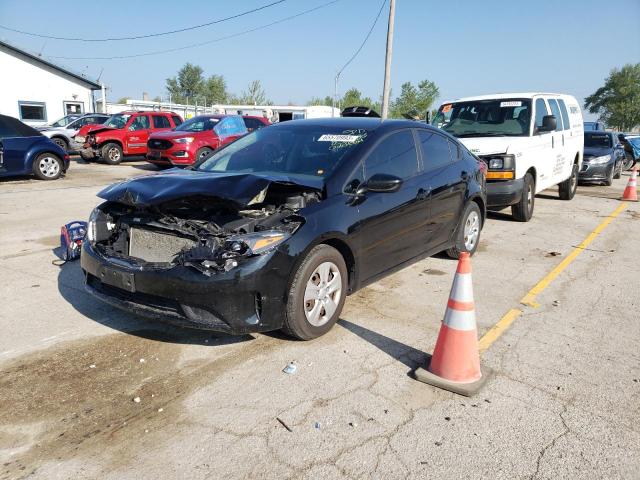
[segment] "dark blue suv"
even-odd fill
[[[69,166],[69,155],[51,140],[33,128],[12,117],[0,115],[0,178],[12,176],[33,175],[42,180],[55,180],[65,173]]]

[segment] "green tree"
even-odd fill
[[[259,80],[254,80],[248,85],[247,90],[243,91],[239,98],[234,99],[238,104],[253,105],[269,105],[273,103],[267,99],[266,93]]]
[[[228,102],[230,95],[227,89],[226,81],[222,75],[211,75],[204,83],[203,90],[203,94],[206,99],[208,104],[224,104]]]
[[[345,107],[358,106],[364,106],[375,110],[380,114],[380,105],[372,100],[370,97],[363,97],[361,92],[356,88],[351,88],[346,91],[344,95],[340,100],[340,108],[344,109]]]
[[[323,98],[317,97],[312,97],[307,103],[308,106],[315,106],[319,105],[332,106],[333,104],[333,99],[332,97],[327,95]]]
[[[203,75],[203,70],[200,66],[194,65],[190,63],[186,63],[179,71],[177,77],[174,77],[166,79],[166,87],[172,98],[172,102],[177,103],[186,103],[188,98],[193,103],[195,96],[203,94],[205,81]]]
[[[127,100],[131,99],[131,97],[122,97],[116,102],[119,104],[125,104]]]
[[[392,102],[390,110],[390,116],[394,118],[402,118],[405,114],[417,119],[425,119],[427,113],[439,94],[439,90],[435,83],[428,80],[419,81],[417,88],[410,82],[402,83],[400,95]]]
[[[640,63],[624,65],[621,69],[613,69],[605,81],[605,84],[585,99],[585,107],[590,113],[595,114],[608,125],[623,131],[628,131],[640,124]]]

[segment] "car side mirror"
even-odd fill
[[[368,192],[388,193],[398,191],[402,183],[402,179],[396,176],[387,174],[377,173],[379,174],[375,174],[357,188],[356,195],[362,195]]]
[[[555,116],[553,115],[545,115],[543,118],[542,126],[538,127],[538,132],[548,132],[555,131],[557,127],[557,121]]]

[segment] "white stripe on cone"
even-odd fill
[[[473,301],[472,273],[457,273],[454,279],[449,298],[459,302],[473,302]]]
[[[465,331],[476,330],[476,325],[475,310],[467,311],[463,311],[447,308],[443,321],[444,324],[453,329]]]

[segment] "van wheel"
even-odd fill
[[[38,156],[33,163],[33,172],[36,177],[42,180],[54,180],[59,178],[62,173],[62,163],[60,158],[53,154],[45,153]]]
[[[522,196],[519,202],[511,207],[512,209],[512,215],[515,220],[522,222],[528,222],[531,218],[533,213],[535,201],[535,192],[534,190],[535,186],[533,178],[531,174],[527,173],[524,178],[524,182]]]
[[[102,147],[101,152],[101,156],[103,160],[107,163],[111,165],[116,165],[121,163],[123,155],[122,148],[118,144],[114,143],[108,143]]]
[[[470,201],[464,210],[462,217],[456,231],[454,246],[446,251],[447,255],[454,259],[458,259],[461,252],[469,252],[472,256],[477,249],[480,237],[480,233],[482,228],[482,219],[480,209],[474,201]]]
[[[328,245],[322,244],[312,249],[297,270],[288,292],[288,299],[286,305],[286,313],[282,330],[286,334],[301,340],[308,340],[319,337],[329,331],[338,319],[343,307],[347,290],[347,270],[345,262],[341,254],[334,248]]]
[[[574,164],[572,170],[570,178],[559,184],[559,198],[563,200],[570,200],[574,197],[577,190],[578,182],[578,164]]]

